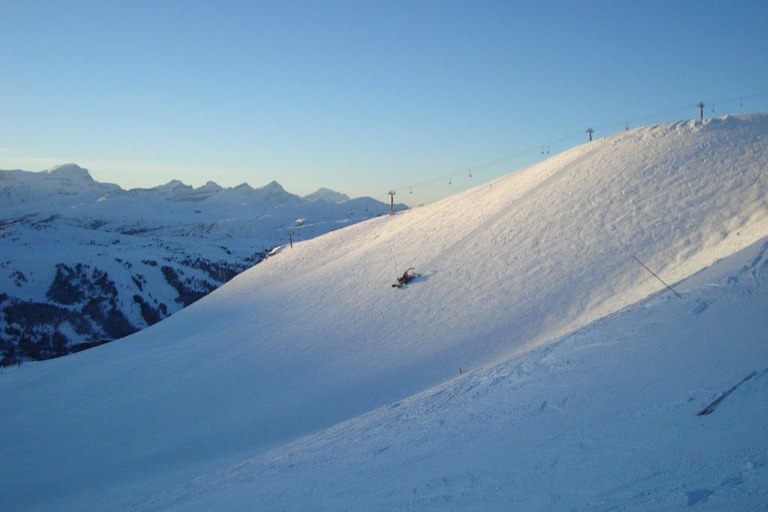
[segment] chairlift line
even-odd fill
[[[549,155],[551,151],[550,146],[539,144],[504,156],[477,164],[468,169],[467,174],[468,178],[473,178],[473,170],[484,169],[512,159],[520,158],[533,153],[538,149],[541,155]],[[627,120],[623,124],[625,130],[629,130],[630,123],[635,124],[664,115],[669,115],[682,112],[690,108],[690,106],[681,106],[676,108],[659,111]],[[755,94],[738,96],[727,98],[718,98],[711,102],[711,111],[715,113],[715,103],[735,104],[736,100],[743,109],[745,99],[758,99],[768,97],[768,91]],[[452,177],[455,172],[434,177],[420,182],[415,186],[431,187],[436,185],[447,177],[449,186],[453,184]],[[614,122],[597,126],[593,125],[586,131],[591,141],[594,133],[600,131],[606,133],[611,132],[610,128],[621,127],[622,122]],[[585,130],[573,132],[550,141],[553,144],[576,138],[581,132],[582,138]],[[700,110],[699,117],[703,119],[704,102],[699,102],[696,106]],[[413,194],[413,184],[409,188],[409,194]]]

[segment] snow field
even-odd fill
[[[428,206],[350,226],[282,251],[173,317],[124,340],[55,361],[30,365],[1,378],[0,435],[15,442],[0,446],[0,459],[13,462],[0,472],[10,510],[57,510],[91,506],[140,510],[208,510],[216,500],[224,511],[264,505],[264,509],[428,509],[491,509],[513,503],[520,509],[660,509],[727,500],[729,492],[708,477],[741,478],[744,485],[731,491],[751,504],[766,494],[759,477],[766,463],[763,422],[743,427],[743,413],[692,420],[696,408],[755,369],[751,363],[764,359],[765,308],[763,287],[742,290],[743,275],[729,289],[719,274],[712,289],[682,289],[683,301],[665,292],[653,299],[666,307],[634,307],[617,323],[593,324],[665,288],[631,257],[638,258],[673,285],[768,236],[768,115],[757,115],[643,128],[583,145],[537,165]],[[715,423],[742,434],[703,456],[697,446],[716,446],[722,431],[699,426]],[[411,265],[424,275],[400,291],[390,287],[397,274]],[[717,291],[722,304],[720,317],[716,300],[697,316],[686,312],[703,306],[697,300]],[[731,367],[721,363],[725,332],[734,332]],[[764,377],[744,385],[759,398],[765,396]],[[722,407],[738,407],[741,393]],[[754,468],[737,477],[739,463]],[[460,368],[471,373],[454,381]]]
[[[237,510],[256,504],[263,510],[483,510],[680,510],[693,505],[698,510],[760,510],[768,498],[768,422],[768,357],[766,303],[768,288],[768,238],[681,284],[682,301],[664,291],[560,340],[498,365],[462,375],[424,392],[191,481],[150,501],[140,510],[199,511],[215,508]],[[697,416],[704,406],[753,370],[758,374],[729,395],[710,416]]]

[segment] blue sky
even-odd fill
[[[731,112],[768,111],[768,1],[651,1],[363,2],[22,1],[1,0],[0,13],[0,168],[44,169],[58,163],[76,162],[90,169],[94,178],[128,187],[157,185],[175,178],[197,186],[211,179],[228,186],[246,181],[258,187],[275,178],[291,191],[304,194],[323,185],[355,195],[383,196],[394,187],[402,200],[418,204],[505,173],[541,158],[540,146],[550,144],[552,154],[585,140],[584,128],[594,126],[599,137],[631,125],[696,117],[696,102],[706,101],[708,116]],[[509,155],[516,156],[491,165],[477,165]]]

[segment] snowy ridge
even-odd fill
[[[68,357],[7,372],[0,380],[0,392],[14,398],[0,405],[0,436],[17,442],[0,447],[0,458],[12,462],[0,471],[12,510],[57,510],[82,506],[142,510],[235,510],[260,504],[266,509],[348,509],[365,504],[371,509],[496,509],[513,502],[523,509],[626,507],[679,510],[680,504],[717,503],[712,495],[745,492],[747,506],[767,495],[761,479],[767,466],[764,407],[743,437],[736,436],[727,444],[741,452],[688,460],[708,464],[699,475],[672,468],[689,449],[685,443],[701,425],[686,422],[717,393],[744,378],[765,353],[765,241],[768,234],[768,115],[756,115],[661,125],[635,130],[580,146],[527,169],[428,206],[364,222],[295,245],[243,274],[178,314],[122,341]],[[389,287],[397,274],[412,265],[423,275],[400,291]],[[477,449],[445,454],[453,436],[434,433],[443,426]],[[673,297],[634,258],[674,285],[684,299]],[[764,377],[745,383],[744,392],[766,397]],[[609,460],[628,445],[631,451],[619,457],[628,471],[616,472]],[[711,415],[721,425],[736,429],[739,419]],[[710,446],[718,430],[706,430],[701,441]],[[721,476],[723,492],[704,480]],[[671,392],[690,378],[696,377],[687,390]],[[60,428],[50,433],[47,418],[55,418]],[[341,488],[327,479],[340,470]],[[336,450],[360,464],[353,469]],[[708,274],[702,270],[731,255]],[[737,339],[724,341],[725,332],[738,332]],[[470,460],[470,469],[457,467],[463,457]],[[620,401],[624,395],[638,399],[635,405]],[[665,417],[667,430],[651,425]],[[540,487],[550,476],[555,490]],[[568,411],[567,423],[552,418]],[[556,448],[537,457],[549,442]]]

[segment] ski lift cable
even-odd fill
[[[541,145],[536,145],[503,156],[492,160],[485,161],[467,168],[473,176],[479,171],[506,161],[522,157],[530,153],[537,153]],[[412,183],[409,187],[417,187],[422,188],[426,186],[441,182],[451,178],[457,174],[455,171],[434,177],[424,181]],[[583,132],[574,132],[550,141],[549,146],[577,136]]]
[[[690,111],[691,105],[687,105],[661,111],[657,111],[653,113],[625,120],[624,123],[636,124],[636,122],[654,118],[662,115],[666,115]],[[715,98],[708,101],[709,105],[721,104],[729,104],[739,102],[743,107],[743,100],[756,99],[768,97],[768,92],[754,94],[739,96],[724,98]],[[617,121],[596,126],[596,130],[620,125],[621,123]]]
[[[539,144],[490,160],[466,167],[469,171],[468,177],[472,177],[477,172],[516,158],[520,158],[532,153],[539,153],[543,147],[549,147],[573,138],[583,136],[583,131],[579,130],[551,140],[548,144]],[[625,128],[630,124],[636,124],[643,121],[665,115],[685,112],[691,110],[691,104],[670,109],[662,110],[649,114],[619,121],[595,125],[595,131],[600,131],[617,126]],[[446,178],[452,185],[452,177],[457,174],[455,170],[451,172],[418,182],[412,182],[408,187],[410,192],[414,188],[426,188],[441,182],[445,183]],[[738,102],[743,106],[743,101],[768,97],[768,92],[757,93],[726,98],[712,99],[709,104],[728,104]],[[393,188],[393,190],[406,188],[403,186]]]

